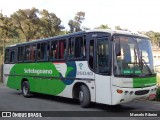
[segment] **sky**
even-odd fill
[[[138,31],[147,31],[151,30],[156,32],[160,32],[160,0],[0,0],[0,10],[1,10],[3,14],[8,16],[12,14],[19,9],[30,9],[33,7],[40,9],[38,10],[46,9],[50,12],[52,12],[56,14],[61,20],[62,21],[61,25],[62,25],[67,29],[69,29],[68,22],[69,20],[74,18],[75,14],[80,11],[86,12],[85,13],[85,19],[83,23],[82,22],[82,26],[87,27],[93,29],[96,27],[100,26],[102,24],[106,24],[113,29],[114,29],[115,26],[119,26],[124,29],[128,29],[135,32]]]

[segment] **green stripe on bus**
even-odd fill
[[[28,63],[23,63],[17,64],[13,66],[10,72],[10,74],[20,74],[25,76],[25,77],[29,82],[31,91],[36,92],[44,93],[49,94],[56,95],[60,93],[65,89],[66,85],[63,81],[60,80],[55,78],[54,80],[44,79],[34,78],[34,79],[30,77],[26,77],[27,75],[44,76],[49,76],[49,77],[53,76],[60,77],[60,74],[55,67],[55,65],[51,62],[47,62],[49,63],[32,63],[26,64]],[[16,89],[20,89],[21,85],[21,80],[24,78],[21,76],[9,76],[7,84],[8,87]],[[71,71],[70,69],[68,72]]]
[[[133,78],[133,86],[134,88],[145,87],[151,86],[155,85],[157,81],[156,82],[156,77],[149,77],[145,78]]]

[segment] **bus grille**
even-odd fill
[[[150,90],[139,90],[141,91],[137,91],[136,90],[135,95],[144,95],[150,92],[148,91]]]

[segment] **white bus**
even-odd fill
[[[52,95],[78,99],[82,107],[88,107],[91,102],[113,105],[124,103],[134,100],[145,99],[147,100],[154,99],[157,87],[156,75],[154,71],[152,51],[151,46],[151,42],[147,36],[136,34],[126,31],[100,30],[91,30],[89,31],[83,31],[70,34],[53,37],[14,45],[6,47],[5,51],[4,70],[4,81],[7,86],[14,89],[22,90],[24,97],[29,97],[33,93],[39,93]]]

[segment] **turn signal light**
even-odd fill
[[[128,91],[123,92],[125,93],[126,96],[128,92]]]
[[[123,90],[117,89],[117,93],[122,94],[123,92]]]
[[[130,94],[131,95],[135,92],[131,91]]]

